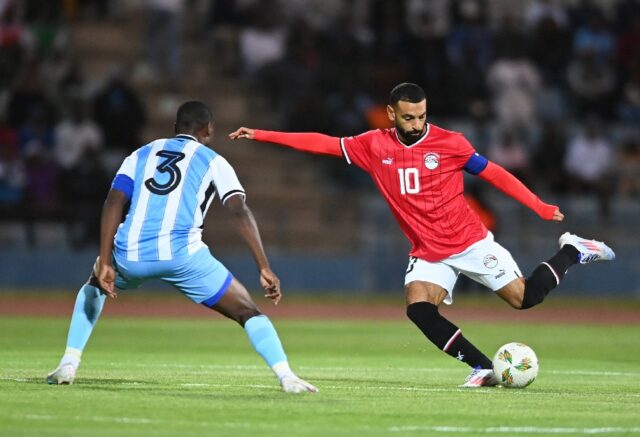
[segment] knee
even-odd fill
[[[515,309],[519,310],[523,310],[528,309],[528,307],[524,307],[522,302],[518,303],[520,304],[511,304],[511,306]]]
[[[263,314],[256,308],[245,308],[238,311],[233,315],[233,319],[239,324],[243,327],[249,319]]]
[[[526,285],[524,280],[519,279],[513,281],[498,291],[499,296],[513,308],[516,309],[523,309],[523,304],[525,293],[525,289]]]
[[[524,295],[524,293],[520,293],[518,294],[510,297],[507,301],[509,305],[515,309],[521,310],[525,309],[527,309],[523,307]]]

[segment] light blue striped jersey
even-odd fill
[[[244,190],[230,164],[221,156],[206,146],[197,142],[195,138],[187,135],[179,135],[174,138],[156,140],[138,149],[125,159],[116,175],[112,188],[121,190],[130,196],[130,207],[125,219],[119,227],[115,237],[115,252],[131,261],[147,261],[170,260],[188,256],[206,246],[201,239],[204,218],[216,192],[223,203],[234,194],[245,196]]]

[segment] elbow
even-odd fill
[[[231,209],[232,214],[238,218],[242,218],[247,217],[251,215],[251,211],[247,205],[244,204],[240,207]]]

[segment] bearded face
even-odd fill
[[[424,135],[426,127],[426,99],[416,103],[405,101],[400,101],[392,106],[390,104],[387,108],[389,119],[394,122],[397,134],[401,141],[405,144],[409,145],[415,143]]]

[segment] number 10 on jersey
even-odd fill
[[[419,172],[417,168],[398,168],[399,179],[400,185],[400,191],[402,195],[410,194],[414,194],[418,193],[420,189],[419,180]]]

